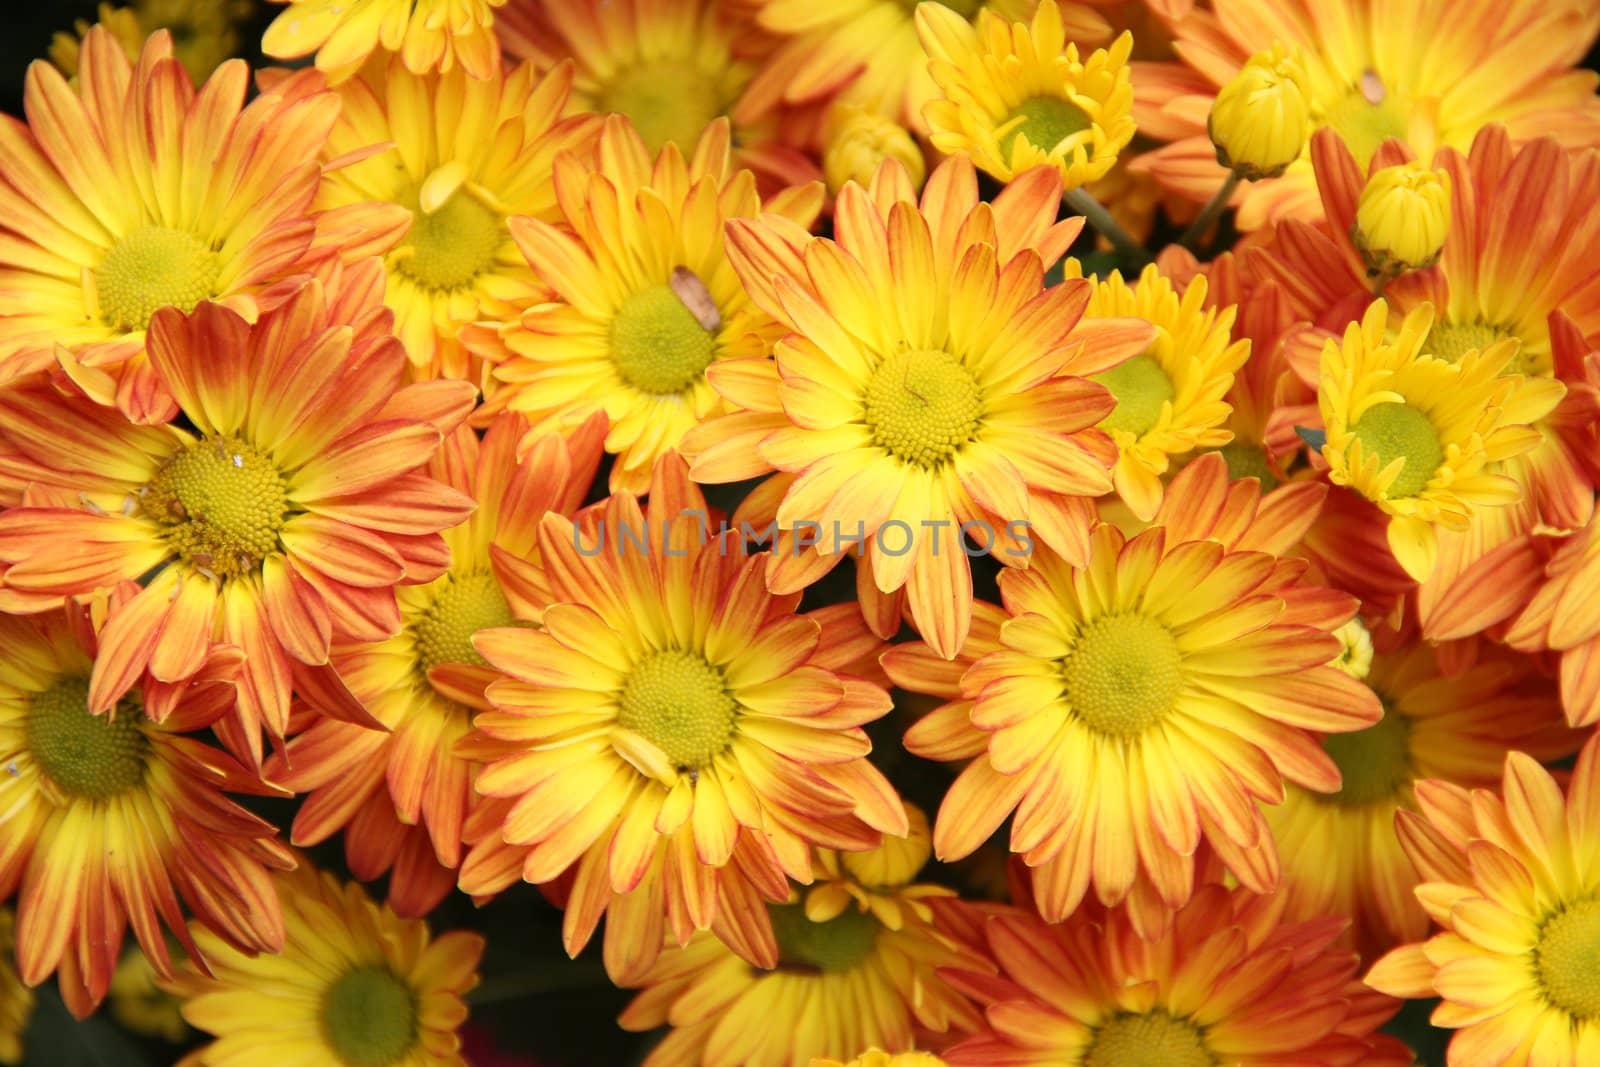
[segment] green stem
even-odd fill
[[[1223,184],[1181,236],[1180,243],[1191,251],[1197,252],[1196,244],[1221,214],[1226,207],[1241,179],[1237,172],[1231,171]]]
[[[1119,258],[1132,270],[1136,271],[1152,261],[1150,254],[1143,246],[1134,241],[1106,209],[1086,189],[1077,188],[1066,192],[1064,199],[1069,208],[1085,217],[1091,226],[1111,243]]]

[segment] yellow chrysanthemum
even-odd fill
[[[404,920],[369,900],[358,884],[346,884],[303,863],[298,870],[278,878],[287,933],[281,953],[248,957],[201,930],[194,931],[209,963],[209,975],[189,965],[165,986],[183,1000],[183,1016],[191,1025],[217,1038],[184,1059],[184,1067],[282,1067],[288,1063],[329,1067],[465,1067],[456,1030],[468,1015],[462,996],[477,983],[476,970],[485,943],[478,934],[455,930],[434,938],[421,920]]]
[[[435,69],[446,72],[459,68],[475,79],[493,77],[501,58],[499,42],[493,30],[494,10],[507,0],[275,0],[290,5],[271,23],[262,39],[262,52],[277,59],[295,59],[316,53],[315,66],[336,83],[353,75],[370,55],[380,50],[399,54],[407,69],[419,75]]]
[[[869,912],[888,929],[901,929],[907,920],[901,909],[909,909],[916,918],[929,923],[933,917],[926,902],[927,898],[956,895],[954,889],[930,884],[912,885],[932,854],[931,833],[926,815],[914,805],[906,804],[910,830],[903,836],[885,836],[879,847],[850,853],[818,848],[816,856],[817,883],[801,891],[806,915],[814,922],[825,923],[852,907],[859,911]]]
[[[1224,399],[1251,350],[1249,340],[1230,341],[1236,309],[1208,307],[1206,277],[1197,275],[1180,296],[1169,279],[1153,265],[1146,267],[1134,285],[1125,283],[1119,271],[1097,281],[1085,315],[1087,319],[1131,318],[1151,323],[1157,334],[1148,350],[1090,378],[1111,391],[1118,406],[1097,425],[1111,434],[1120,452],[1112,474],[1117,492],[1139,519],[1149,521],[1163,500],[1162,477],[1174,459],[1198,449],[1217,449],[1233,439],[1225,424],[1232,409]],[[1067,277],[1081,277],[1082,268],[1076,259],[1067,261]]]
[[[1391,278],[1403,272],[1424,269],[1437,262],[1445,243],[1451,220],[1451,181],[1447,171],[1430,169],[1414,162],[1381,168],[1373,173],[1360,193],[1351,236],[1372,275]]]
[[[830,109],[824,131],[823,173],[830,193],[836,195],[849,180],[866,186],[886,159],[894,159],[905,168],[913,187],[920,189],[926,177],[926,161],[921,147],[907,128],[881,113],[852,104],[840,103]]]
[[[1502,793],[1429,780],[1416,786],[1421,813],[1401,813],[1397,825],[1404,848],[1422,878],[1416,897],[1442,931],[1426,941],[1398,948],[1376,964],[1366,983],[1393,996],[1443,998],[1432,1014],[1433,1025],[1455,1029],[1448,1053],[1450,1063],[1473,1067],[1567,1067],[1600,1063],[1600,787],[1600,736],[1585,744],[1566,791],[1531,757],[1515,750],[1506,756]]]
[[[148,956],[140,948],[132,947],[125,952],[114,974],[110,988],[109,1011],[118,1024],[135,1033],[163,1039],[175,1044],[184,1042],[190,1031],[183,1020],[178,1000],[159,986],[160,977]],[[169,943],[169,951],[178,947]]]
[[[10,908],[0,908],[0,1063],[12,1067],[21,1063],[23,1054],[22,1038],[31,1015],[33,1004],[33,991],[22,982],[12,964],[14,949],[14,916]]]
[[[1106,175],[1136,133],[1131,114],[1133,90],[1128,64],[1133,45],[1132,35],[1125,32],[1107,49],[1099,49],[1081,60],[1077,45],[1069,41],[1057,0],[1042,0],[1029,23],[1011,23],[990,11],[981,12],[975,27],[948,7],[934,3],[919,6],[916,17],[920,39],[930,58],[929,70],[942,95],[924,108],[932,143],[946,153],[967,152],[979,168],[1004,182],[1035,166],[1052,165],[1061,172],[1065,189],[1072,190]]]
[[[395,310],[395,332],[404,343],[416,377],[476,378],[472,361],[457,339],[463,325],[479,320],[506,321],[549,294],[549,282],[531,271],[511,240],[507,216],[523,216],[549,221],[560,217],[552,177],[555,158],[561,153],[588,149],[597,123],[591,116],[563,116],[568,104],[572,70],[564,65],[541,78],[528,63],[478,79],[460,71],[417,75],[396,59],[377,60],[336,90],[344,105],[323,157],[360,160],[331,174],[318,193],[317,207],[337,213],[339,226],[372,251],[385,251],[388,276],[384,302]],[[374,155],[371,145],[392,146]]]
[[[254,8],[253,0],[134,0],[132,7],[118,8],[109,3],[100,3],[97,20],[117,37],[131,60],[137,61],[145,36],[162,29],[171,33],[174,54],[196,83],[204,81],[217,67],[237,53],[240,42],[238,25],[250,17]],[[91,25],[81,18],[75,21],[75,34],[60,32],[54,35],[49,51],[50,59],[68,75],[76,75],[80,57],[80,43]]]
[[[1521,492],[1515,481],[1495,472],[1495,464],[1535,448],[1541,437],[1531,424],[1551,411],[1566,391],[1559,381],[1504,373],[1518,352],[1515,339],[1504,339],[1450,361],[1424,354],[1434,315],[1432,304],[1423,303],[1407,314],[1395,336],[1389,337],[1387,304],[1381,300],[1372,303],[1360,322],[1347,326],[1342,343],[1329,339],[1322,354],[1317,400],[1327,435],[1321,451],[1333,482],[1361,493],[1390,516],[1386,536],[1396,559],[1414,579],[1423,580],[1432,572],[1439,551],[1435,525],[1464,530],[1474,509],[1515,503]]]
[[[1278,176],[1304,153],[1312,128],[1306,93],[1308,78],[1300,55],[1276,44],[1270,49],[1252,56],[1240,72],[1217,93],[1206,127],[1217,152],[1217,161],[1248,181]]]
[[[707,369],[722,360],[764,356],[782,331],[774,320],[754,304],[728,262],[723,236],[725,222],[769,213],[803,230],[814,220],[823,202],[820,184],[789,190],[763,205],[750,172],[734,169],[728,123],[717,119],[687,158],[671,143],[655,159],[626,118],[605,119],[595,168],[569,158],[556,171],[563,193],[562,216],[553,221],[520,217],[512,220],[512,234],[536,272],[557,290],[558,299],[532,308],[498,334],[506,352],[497,356],[495,405],[527,414],[538,430],[569,428],[602,409],[611,422],[605,450],[618,456],[609,476],[612,491],[643,492],[657,458],[676,447],[691,428],[728,408],[707,380]]]

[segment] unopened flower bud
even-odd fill
[[[1410,270],[1426,269],[1436,263],[1450,228],[1451,185],[1447,172],[1431,170],[1415,162],[1379,169],[1368,181],[1359,198],[1352,236],[1371,274],[1391,278]]]
[[[1248,181],[1277,177],[1302,154],[1312,128],[1307,93],[1307,74],[1298,56],[1275,44],[1270,50],[1253,55],[1234,79],[1218,92],[1207,125],[1220,163]]]
[[[906,128],[880,113],[853,105],[839,104],[830,112],[823,161],[824,175],[829,192],[836,194],[849,180],[867,185],[884,159],[893,158],[905,167],[915,187],[920,187],[926,174],[926,164],[919,146]]]

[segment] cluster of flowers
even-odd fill
[[[483,901],[525,880],[563,909],[567,953],[599,940],[609,978],[639,992],[620,1024],[668,1031],[650,1065],[1410,1066],[1414,1052],[1380,1029],[1407,998],[1434,998],[1459,1066],[1600,1064],[1600,262],[1600,97],[1579,60],[1600,29],[1596,0],[288,0],[261,43],[284,66],[248,71],[230,41],[179,61],[173,36],[112,8],[28,70],[24,119],[0,119],[0,905],[0,1063],[17,1063],[32,988],[53,976],[73,1013],[93,1013],[111,991],[128,933],[189,1024],[213,1036],[186,1064],[464,1065],[459,1031],[485,942],[469,930],[430,936],[425,917],[456,890]],[[953,772],[930,821],[884,772],[900,746]],[[357,880],[388,879],[382,906],[295,851],[339,837]],[[282,828],[240,804],[244,796],[299,798]],[[847,559],[856,596],[817,596]],[[702,488],[730,485],[731,512]]]

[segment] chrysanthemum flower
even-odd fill
[[[1529,654],[1549,649],[1560,653],[1559,675],[1561,702],[1571,726],[1588,727],[1600,721],[1600,633],[1600,621],[1594,613],[1596,583],[1600,580],[1600,525],[1592,521],[1581,530],[1563,541],[1545,565],[1535,569],[1542,581],[1523,610],[1512,620],[1503,637],[1509,645]]]
[[[253,13],[253,0],[134,0],[131,7],[115,7],[109,3],[98,4],[98,23],[107,27],[122,44],[131,61],[137,62],[146,36],[161,30],[171,33],[174,54],[196,83],[204,81],[215,69],[238,52],[240,43],[238,25]],[[49,52],[51,60],[70,76],[78,72],[82,40],[91,29],[87,20],[75,20],[75,34],[60,32],[54,35]]]
[[[206,950],[210,974],[187,966],[166,986],[184,1000],[183,1015],[190,1024],[217,1037],[184,1060],[190,1067],[277,1067],[291,1063],[332,1067],[467,1067],[456,1031],[468,1016],[463,997],[477,982],[476,970],[485,945],[480,935],[455,930],[433,938],[423,921],[401,919],[369,900],[358,884],[342,884],[331,875],[305,865],[278,880],[287,932],[280,955],[254,957],[238,952],[199,929],[194,939]]]
[[[0,908],[0,1064],[15,1067],[21,1063],[24,1050],[22,1039],[28,1025],[33,1005],[33,991],[22,982],[12,964],[15,943],[14,930],[14,916],[10,908]]]
[[[307,797],[294,817],[293,843],[309,847],[345,827],[345,851],[353,874],[367,881],[393,868],[386,901],[402,916],[425,916],[454,887],[462,856],[462,825],[472,800],[473,767],[453,749],[468,732],[472,709],[486,706],[481,691],[495,676],[470,643],[476,631],[536,618],[543,607],[543,580],[536,567],[539,521],[548,510],[571,515],[583,500],[598,464],[603,427],[595,419],[569,444],[554,436],[536,441],[519,463],[517,455],[524,424],[517,416],[504,415],[491,424],[481,443],[470,427],[459,428],[427,467],[428,473],[479,504],[471,519],[444,534],[450,553],[450,570],[433,581],[396,590],[402,624],[398,634],[378,642],[333,644],[330,661],[343,681],[385,730],[322,716],[265,765],[268,779]]]
[[[465,519],[472,502],[421,472],[443,438],[470,410],[474,390],[464,382],[438,382],[402,387],[406,354],[388,332],[390,314],[377,303],[378,265],[370,260],[326,297],[321,282],[309,281],[253,326],[222,305],[204,303],[189,317],[165,308],[152,321],[150,357],[191,428],[135,425],[110,408],[56,390],[40,376],[0,392],[0,436],[53,479],[50,493],[0,515],[0,608],[34,612],[127,580],[148,579],[140,595],[112,612],[101,639],[88,694],[91,711],[107,712],[148,670],[163,694],[151,714],[162,720],[215,646],[229,644],[244,651],[236,713],[218,726],[233,752],[260,762],[262,724],[276,737],[286,732],[290,685],[342,688],[326,672],[330,639],[381,640],[401,627],[394,586],[430,581],[448,568],[448,552],[439,531]],[[365,720],[365,714],[336,700],[343,716]]]
[[[534,271],[556,289],[558,300],[536,306],[497,333],[505,351],[496,355],[494,404],[527,414],[539,430],[568,428],[603,410],[611,423],[605,448],[618,457],[609,477],[612,491],[643,492],[657,458],[676,447],[689,429],[728,408],[707,380],[708,368],[730,359],[763,357],[782,330],[748,295],[730,265],[722,234],[727,221],[772,212],[803,233],[823,203],[820,184],[790,190],[762,204],[751,173],[734,169],[726,121],[713,121],[687,158],[671,143],[655,159],[625,118],[611,117],[600,134],[597,165],[566,157],[556,169],[563,214],[553,223],[533,218],[512,219],[512,233]]]
[[[927,162],[922,147],[907,128],[883,114],[854,104],[840,103],[829,109],[823,131],[824,146],[822,160],[824,178],[830,193],[836,195],[849,180],[866,186],[886,159],[893,158],[905,168],[912,187],[920,189],[926,177]]]
[[[1407,634],[1379,631],[1380,651],[1374,656],[1370,641],[1364,652],[1370,668],[1363,678],[1383,702],[1384,718],[1364,730],[1325,737],[1321,744],[1341,771],[1340,789],[1322,796],[1291,786],[1284,805],[1264,811],[1278,848],[1291,917],[1305,919],[1335,914],[1351,918],[1355,946],[1368,962],[1397,945],[1425,937],[1430,921],[1411,893],[1418,879],[1394,832],[1395,812],[1414,809],[1413,782],[1434,777],[1467,788],[1495,788],[1506,751],[1513,747],[1549,760],[1574,752],[1581,738],[1562,724],[1554,684],[1536,675],[1529,659],[1492,646],[1483,650],[1474,666],[1451,678],[1440,671],[1434,648],[1414,638],[1414,630]]]
[[[1143,133],[1169,143],[1138,162],[1173,190],[1201,203],[1211,197],[1225,177],[1204,126],[1211,100],[1253,55],[1279,42],[1304,54],[1313,125],[1336,131],[1364,169],[1385,138],[1400,138],[1426,158],[1443,144],[1465,150],[1482,126],[1503,122],[1517,140],[1549,135],[1571,148],[1600,144],[1600,102],[1595,98],[1596,74],[1578,69],[1600,22],[1600,12],[1585,6],[1533,0],[1473,0],[1447,5],[1421,0],[1376,5],[1366,0],[1282,0],[1267,9],[1253,0],[1217,0],[1177,24],[1175,50],[1184,62],[1137,66],[1133,80],[1142,88],[1134,113]],[[1247,232],[1286,217],[1316,218],[1321,212],[1309,162],[1301,159],[1282,178],[1250,184],[1238,194],[1238,225]]]
[[[1214,449],[1226,445],[1232,436],[1224,426],[1231,410],[1224,398],[1251,351],[1248,340],[1230,341],[1236,309],[1207,307],[1208,286],[1204,276],[1196,276],[1180,295],[1156,266],[1150,265],[1131,286],[1115,271],[1095,284],[1085,316],[1090,319],[1138,319],[1152,324],[1157,335],[1148,350],[1092,377],[1111,392],[1118,406],[1097,425],[1111,434],[1120,451],[1112,474],[1117,492],[1139,518],[1148,521],[1160,505],[1163,493],[1161,479],[1174,459],[1198,449]],[[1081,265],[1070,259],[1066,276],[1081,277]]]
[[[974,166],[964,157],[953,157],[934,172],[918,202],[899,164],[887,161],[868,189],[848,184],[837,200],[835,239],[813,238],[785,219],[737,220],[729,227],[735,265],[752,297],[791,332],[776,345],[775,359],[733,360],[713,367],[708,377],[736,412],[696,429],[683,442],[699,481],[734,481],[775,469],[795,476],[776,508],[776,524],[787,532],[811,522],[820,533],[814,549],[774,552],[767,577],[775,592],[798,592],[843,557],[852,538],[862,544],[878,597],[904,590],[911,617],[929,644],[947,657],[956,655],[971,623],[972,585],[963,532],[976,537],[1004,562],[1019,562],[1026,552],[1016,539],[1023,523],[1060,552],[1081,546],[1087,515],[1057,520],[1058,507],[1032,507],[1041,495],[1083,502],[1110,490],[1111,440],[1092,426],[1113,407],[1108,392],[1076,375],[1102,368],[1144,349],[1153,331],[1147,326],[1107,331],[1117,339],[1103,348],[1080,322],[1092,286],[1078,279],[1045,288],[1042,274],[1078,233],[1082,220],[1056,221],[1061,184],[1057,171],[1041,167],[1010,184],[991,205],[979,202]]]
[[[771,967],[777,957],[760,901],[787,898],[787,876],[810,882],[812,846],[859,851],[907,828],[905,813],[893,789],[865,757],[872,747],[860,727],[889,711],[890,699],[881,687],[844,672],[842,659],[859,657],[851,633],[829,633],[814,619],[793,614],[800,596],[767,593],[761,556],[747,557],[736,533],[707,537],[705,504],[676,455],[662,459],[643,512],[631,494],[617,494],[577,524],[552,512],[541,521],[539,547],[550,592],[540,631],[510,628],[481,630],[472,643],[504,676],[486,689],[492,709],[475,716],[479,738],[465,751],[487,764],[477,778],[477,792],[505,803],[486,810],[501,819],[497,832],[472,848],[460,884],[470,894],[498,889],[518,866],[527,882],[544,883],[575,870],[563,933],[568,953],[577,954],[606,914],[605,961],[618,983],[635,980],[651,965],[667,933],[681,945],[698,929],[713,927],[752,962]]]
[[[232,700],[231,676],[241,658],[237,649],[215,650],[190,679],[183,701],[159,725],[145,715],[150,689],[123,698],[111,712],[97,715],[87,705],[92,664],[105,651],[87,610],[74,607],[30,617],[0,616],[0,790],[5,832],[0,839],[0,901],[18,893],[17,958],[22,980],[34,986],[57,970],[65,1003],[79,1016],[87,1015],[107,995],[128,926],[158,971],[169,971],[172,963],[161,926],[168,925],[193,955],[180,908],[187,908],[222,940],[254,953],[278,951],[284,927],[267,869],[293,866],[291,854],[274,840],[276,828],[228,800],[222,791],[268,793],[246,768],[200,740],[181,735],[212,725]],[[126,601],[138,592],[130,582],[111,593],[113,603]]]
[[[1060,925],[1049,925],[1022,909],[990,907],[977,912],[978,931],[1000,974],[941,973],[984,1007],[990,1029],[941,1053],[952,1067],[1047,1067],[1159,1064],[1163,1067],[1277,1067],[1284,1064],[1360,1064],[1364,1067],[1412,1067],[1410,1050],[1375,1031],[1395,1011],[1395,1003],[1362,989],[1356,955],[1336,945],[1343,920],[1332,916],[1303,924],[1284,921],[1282,898],[1208,884],[1176,914],[1166,935],[1147,942],[1125,912],[1088,906]]]
[[[1341,646],[1332,632],[1356,610],[1352,597],[1299,584],[1300,566],[1263,552],[1229,549],[1227,534],[1192,537],[1158,526],[1130,538],[1106,524],[1094,533],[1087,567],[1072,567],[1048,551],[1037,551],[1028,569],[1003,571],[999,581],[1006,615],[992,630],[975,628],[955,702],[937,710],[906,736],[910,750],[938,759],[975,757],[947,792],[936,821],[933,844],[940,859],[958,859],[974,851],[1014,812],[1009,846],[1032,866],[1041,914],[1057,922],[1073,912],[1091,888],[1107,906],[1128,900],[1133,922],[1157,932],[1194,889],[1194,850],[1206,839],[1243,884],[1267,892],[1277,881],[1277,859],[1256,802],[1281,803],[1285,780],[1325,793],[1339,787],[1338,769],[1308,731],[1347,732],[1375,722],[1382,712],[1371,690],[1329,665]],[[883,663],[898,686],[945,695],[954,665],[930,676],[928,650],[914,644],[891,648]],[[1195,524],[1220,519],[1223,501],[1213,500]],[[986,736],[974,752],[972,726]]]
[[[54,365],[60,346],[106,381],[99,392],[139,422],[163,422],[175,412],[173,394],[145,357],[145,332],[155,310],[169,305],[187,313],[204,300],[216,300],[249,319],[261,312],[261,289],[293,272],[313,242],[311,206],[323,171],[317,158],[338,113],[339,101],[304,75],[288,79],[244,105],[249,75],[243,62],[226,62],[196,94],[164,31],[151,37],[134,68],[109,30],[97,26],[86,36],[76,90],[47,62],[30,66],[24,96],[28,126],[6,117],[0,128],[0,382]]]
[[[903,836],[885,836],[880,845],[867,851],[840,852],[829,849],[816,849],[816,883],[800,891],[806,915],[814,922],[825,923],[851,908],[870,913],[888,929],[900,929],[907,920],[903,912],[908,908],[915,917],[927,923],[934,919],[927,903],[929,898],[955,896],[956,892],[948,887],[931,884],[913,884],[933,853],[928,819],[917,806],[906,804],[909,828]]]
[[[1594,964],[1600,939],[1600,740],[1592,737],[1580,754],[1565,797],[1553,777],[1531,757],[1515,750],[1506,756],[1502,796],[1434,780],[1417,784],[1420,813],[1401,813],[1398,824],[1401,841],[1422,878],[1416,897],[1443,930],[1426,941],[1398,948],[1377,963],[1367,977],[1368,984],[1393,996],[1444,998],[1431,1015],[1434,1025],[1458,1030],[1449,1047],[1450,1062],[1485,1067],[1543,1067],[1600,1062],[1600,971]]]
[[[268,28],[262,40],[263,53],[278,59],[296,59],[315,53],[315,66],[336,83],[350,77],[376,50],[399,53],[409,71],[422,75],[436,68],[446,73],[458,67],[474,78],[491,78],[500,64],[501,51],[493,29],[494,12],[505,0],[274,0],[289,5]]]
[[[1003,182],[1040,164],[1057,168],[1068,191],[1105,176],[1136,133],[1132,117],[1133,89],[1127,64],[1134,43],[1126,31],[1108,49],[1098,49],[1081,60],[1077,45],[1069,41],[1058,0],[1042,0],[1029,22],[1013,24],[991,11],[979,12],[976,27],[951,8],[937,3],[917,8],[916,21],[922,45],[930,57],[929,70],[942,95],[923,111],[933,145],[946,153],[966,152],[978,167]]]

